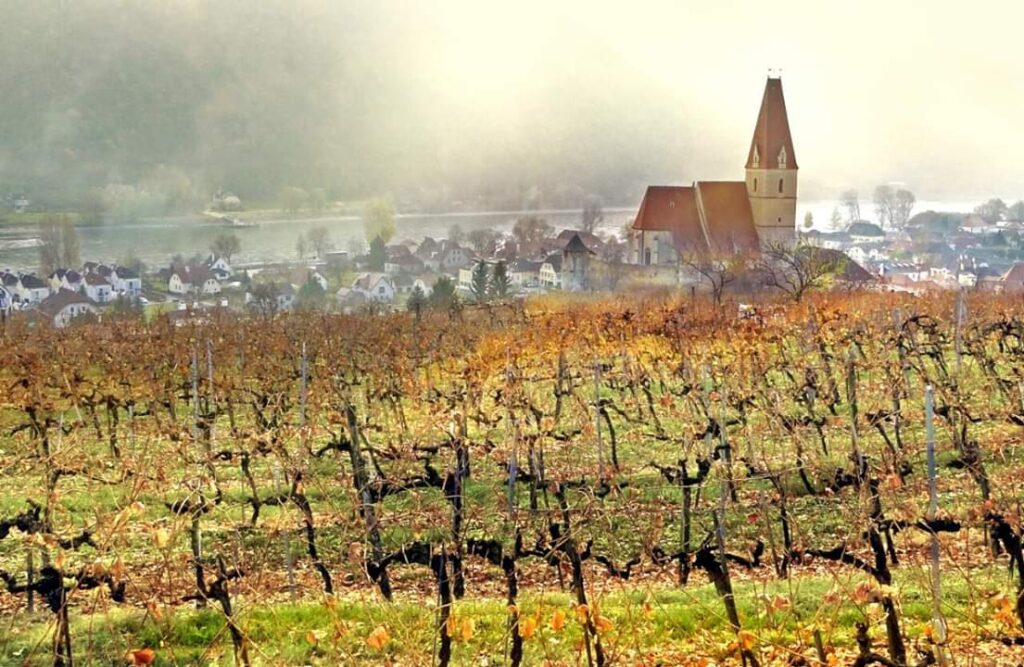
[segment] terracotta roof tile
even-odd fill
[[[753,215],[745,183],[741,181],[703,181],[696,184],[699,196],[698,203],[703,209],[708,238],[714,250],[723,252],[756,251],[759,247],[759,239],[753,219]]]
[[[789,126],[781,79],[768,77],[748,156],[746,168],[775,169],[778,165],[778,156],[784,146],[786,151],[786,169],[798,169]],[[759,160],[758,166],[754,167],[755,146]]]
[[[661,231],[672,232],[677,247],[706,248],[706,242],[697,207],[694,187],[670,186],[648,186],[632,229],[644,231]]]

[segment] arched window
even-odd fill
[[[784,179],[780,178],[778,184],[778,191],[779,193],[783,193],[783,191]]]
[[[756,192],[757,190],[758,181],[757,178],[754,178],[753,181],[753,191]]]

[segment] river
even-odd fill
[[[144,219],[139,222],[78,227],[82,261],[116,262],[134,254],[152,269],[165,265],[175,253],[188,257],[197,253],[208,253],[212,240],[226,229],[198,216],[183,218]],[[262,220],[258,227],[233,229],[241,242],[241,249],[232,262],[238,264],[297,259],[296,242],[299,236],[316,227],[327,227],[330,241],[336,249],[345,251],[364,244],[363,224],[357,215],[300,219]],[[577,226],[581,218],[580,210],[546,210],[475,213],[411,214],[397,216],[395,242],[407,239],[419,240],[426,236],[445,237],[454,224],[466,232],[483,228],[508,233],[517,219],[525,215],[537,215],[545,219],[556,231]],[[29,270],[38,266],[38,249],[34,243],[38,231],[30,225],[0,225],[0,269]],[[806,201],[798,206],[797,226],[802,226],[805,212],[812,211],[817,229],[827,229],[835,201]],[[616,233],[635,216],[635,208],[606,208],[598,232]],[[914,211],[928,210],[969,211],[974,204],[963,202],[919,202]],[[861,205],[866,218],[871,219],[869,202]]]

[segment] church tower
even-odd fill
[[[746,186],[755,225],[762,244],[774,241],[794,242],[796,238],[797,165],[787,115],[781,79],[768,76],[746,164]]]

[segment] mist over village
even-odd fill
[[[0,665],[387,665],[853,667],[1024,666],[1024,529],[1018,482],[1024,471],[1024,179],[1015,159],[1024,149],[1018,4],[756,2],[392,0],[44,0],[7,6],[0,48],[0,631]]]

